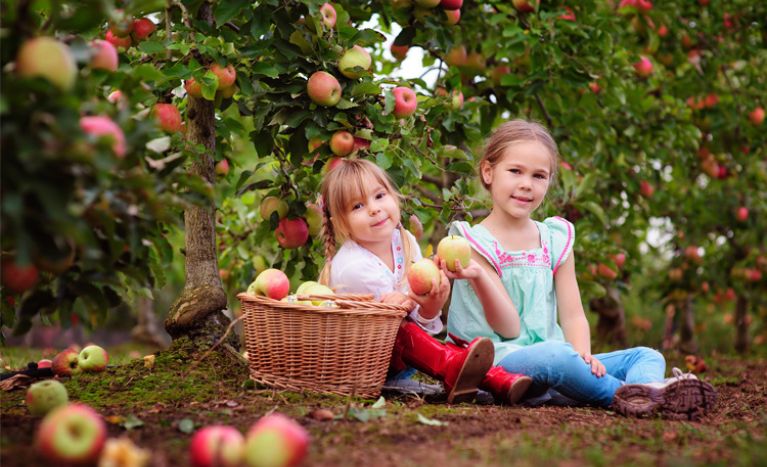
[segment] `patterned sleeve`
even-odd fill
[[[551,239],[552,261],[552,268],[555,275],[558,269],[569,257],[573,248],[575,237],[575,229],[572,223],[561,217],[558,216],[544,219],[544,224],[549,228]]]

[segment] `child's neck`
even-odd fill
[[[484,226],[501,244],[505,250],[512,251],[532,249],[540,247],[540,238],[538,230],[533,220],[528,217],[519,218],[510,216],[499,210],[494,209],[480,224]]]

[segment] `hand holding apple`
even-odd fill
[[[471,259],[471,247],[467,239],[453,234],[442,239],[437,246],[437,255],[440,259],[445,261],[447,269],[452,272],[457,272],[456,260],[459,262],[462,268],[467,268]]]
[[[439,286],[441,278],[440,271],[436,264],[430,258],[422,258],[408,267],[407,278],[410,289],[415,295],[425,295],[432,291],[432,289]]]

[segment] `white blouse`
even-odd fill
[[[409,291],[409,284],[404,279],[405,261],[402,240],[399,229],[395,229],[392,236],[392,250],[395,267],[393,271],[377,256],[352,240],[347,240],[332,259],[331,268],[330,287],[338,293],[366,293],[373,294],[377,300],[385,293],[397,291],[407,295]],[[419,321],[418,305],[410,314],[411,319],[430,334],[437,334],[443,330],[442,322],[438,318],[426,323]],[[415,238],[411,233],[406,232],[410,242],[413,262],[422,258],[422,254]]]

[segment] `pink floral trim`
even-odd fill
[[[510,253],[502,250],[499,246],[497,241],[493,241],[495,250],[502,268],[525,266],[551,268],[551,261],[546,244],[544,242],[540,251],[525,251],[517,253]]]
[[[571,224],[560,216],[556,216],[553,218],[560,220],[566,225],[568,234],[567,240],[564,248],[553,270],[553,275],[556,275],[557,271],[561,264],[562,260],[565,256],[572,242],[573,236]]]
[[[473,239],[464,226],[460,226],[464,236],[474,247],[474,248],[490,261],[491,261],[499,276],[499,278],[502,274],[501,268],[499,265],[492,257],[477,241]]]

